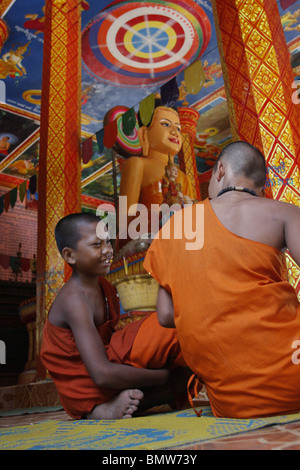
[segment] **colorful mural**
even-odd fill
[[[82,140],[93,135],[93,146],[92,157],[88,163],[82,163],[82,192],[87,200],[113,200],[114,184],[118,184],[122,159],[117,159],[117,177],[113,178],[111,153],[99,150],[96,133],[103,128],[103,121],[106,113],[116,106],[134,107],[137,112],[140,102],[147,96],[160,92],[162,86],[175,78],[179,89],[179,94],[176,105],[180,107],[191,107],[199,111],[195,149],[198,174],[209,172],[221,148],[231,140],[231,134],[223,78],[211,4],[209,0],[175,0],[164,2],[159,0],[147,2],[97,0],[81,2],[82,16],[82,118]],[[0,16],[9,29],[9,34],[0,51],[0,186],[10,186],[27,178],[38,171],[39,147],[39,128],[41,101],[44,17],[45,0],[15,1],[4,0],[0,7]],[[284,2],[277,1],[278,6],[296,80],[300,78],[300,0],[285,7]],[[185,74],[186,69],[200,59],[205,79],[196,94],[190,93]],[[13,126],[13,122],[17,123],[17,130]]]

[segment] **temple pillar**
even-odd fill
[[[0,52],[2,48],[9,35],[9,29],[6,23],[3,19],[0,18]]]
[[[81,105],[80,101],[81,81],[81,12],[78,0],[46,0],[43,65],[40,141],[39,174],[38,183],[38,236],[37,279],[36,330],[37,352],[40,351],[42,333],[45,320],[55,296],[70,274],[70,268],[62,259],[57,249],[55,241],[54,230],[57,223],[62,217],[71,213],[81,211],[80,194],[81,165],[80,160],[80,140],[81,128],[80,119]]]
[[[2,17],[10,5],[14,3],[14,0],[1,0],[0,5],[0,17]]]
[[[259,0],[254,2],[249,0],[212,0],[213,9],[231,125],[233,140],[245,140],[261,150],[265,157],[269,172],[269,180],[266,189],[266,195],[275,199],[300,205],[300,133],[299,129],[300,115],[300,107],[293,103],[293,87],[294,77],[276,0]],[[300,290],[300,270],[287,254],[287,264],[291,283],[298,293]]]
[[[193,142],[195,138],[196,134],[196,130],[197,122],[199,118],[199,112],[191,108],[182,107],[178,109],[180,120],[182,135],[182,147],[178,155],[180,169],[188,176],[191,183],[194,192],[193,199],[201,200],[200,188],[199,186],[198,177],[194,147]]]

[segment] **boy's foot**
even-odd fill
[[[132,418],[132,416],[138,409],[140,402],[144,396],[143,392],[137,389],[129,389],[121,392],[115,397],[109,401],[99,405],[95,406],[91,413],[87,414],[87,419],[108,419],[117,419]]]

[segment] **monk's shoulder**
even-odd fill
[[[275,212],[279,214],[284,214],[287,212],[296,212],[300,214],[299,207],[289,202],[285,201],[274,200],[269,198],[259,198],[257,199],[256,199],[260,206],[261,210],[268,212],[268,211]]]

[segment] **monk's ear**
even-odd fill
[[[225,174],[225,168],[221,160],[217,163],[216,176],[218,182],[222,179]]]
[[[75,264],[75,260],[74,251],[72,248],[68,247],[64,247],[61,253],[64,259],[69,265],[73,265]]]
[[[142,154],[143,156],[147,156],[149,151],[149,145],[148,132],[148,128],[145,126],[141,126],[138,130],[138,135],[139,141],[141,145],[142,149]]]

